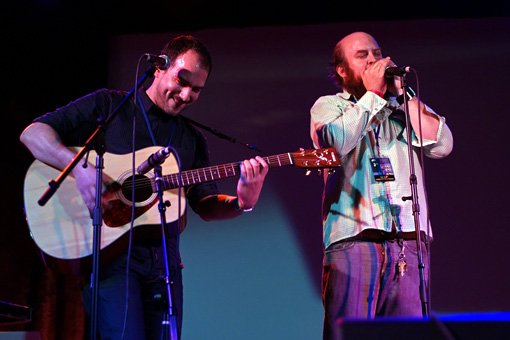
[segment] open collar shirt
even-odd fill
[[[328,95],[318,98],[311,109],[311,137],[315,148],[334,147],[340,155],[341,167],[332,172],[325,173],[325,185],[323,195],[323,236],[325,249],[333,243],[356,235],[365,229],[392,230],[407,232],[415,231],[412,200],[403,200],[403,196],[411,196],[410,174],[405,117],[401,107],[394,98],[384,99],[369,91],[358,100],[345,91],[334,95]],[[422,140],[424,155],[431,158],[444,158],[451,152],[453,145],[453,138],[450,130],[445,123],[445,118],[436,114],[431,108],[427,107],[427,111],[435,113],[441,122],[435,140]],[[425,188],[423,187],[422,170],[418,153],[421,143],[413,132],[412,151],[417,179],[418,202],[421,209],[419,213],[420,228],[432,238],[432,232],[428,223]],[[376,157],[389,157],[395,176],[395,181],[378,182],[374,179],[370,159]]]

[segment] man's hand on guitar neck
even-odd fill
[[[239,179],[237,187],[238,205],[240,209],[244,210],[253,208],[258,201],[263,185],[264,181],[269,169],[269,165],[261,156],[257,156],[248,160],[244,160],[241,164],[241,175]]]

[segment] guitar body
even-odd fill
[[[43,207],[38,204],[38,200],[48,187],[48,179],[56,178],[61,172],[37,160],[29,167],[24,184],[24,196],[25,212],[31,234],[38,247],[48,255],[61,259],[77,259],[91,255],[93,251],[93,234],[94,228],[91,215],[78,190],[74,178],[71,173],[61,184],[54,194]],[[129,189],[132,177],[130,168],[132,163],[132,154],[119,155],[105,153],[104,160],[103,179],[108,189],[102,194],[103,222],[101,228],[101,249],[105,248],[129,231],[131,224],[132,201],[130,192],[121,189],[123,183],[125,188]],[[135,199],[135,213],[134,227],[149,224],[159,225],[161,220],[158,205],[158,199],[155,191]],[[181,193],[181,214],[178,213],[178,189],[163,191],[164,201],[170,202],[170,206],[166,208],[166,222],[174,222],[184,213],[186,206],[185,195]],[[174,156],[170,155],[162,165],[163,173],[178,173],[178,168]],[[135,155],[137,162],[145,161],[149,156],[161,148],[156,146],[138,150]],[[136,175],[136,184],[140,180],[147,180],[153,178],[153,172],[151,171],[144,175]],[[95,159],[96,155],[91,151],[88,159]],[[89,162],[90,167],[96,166]]]

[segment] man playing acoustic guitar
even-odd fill
[[[126,167],[119,169],[119,162],[113,167],[114,171],[126,170],[128,175],[133,174],[131,158],[135,151],[154,146],[171,146],[179,157],[181,170],[209,167],[209,152],[204,136],[178,113],[196,101],[205,85],[212,67],[211,57],[205,46],[193,36],[178,36],[167,43],[161,54],[169,63],[155,66],[153,81],[149,87],[138,91],[138,101],[127,100],[104,130],[104,143],[106,154],[127,155]],[[101,338],[124,339],[160,339],[162,319],[165,304],[153,297],[166,296],[164,254],[161,240],[140,240],[133,243],[129,257],[126,249],[121,255],[101,266],[98,302],[98,328]],[[83,146],[97,127],[98,118],[106,119],[125,98],[127,93],[115,90],[101,89],[37,118],[22,133],[20,139],[38,161],[60,170],[64,169],[76,155],[76,150],[70,147]],[[220,194],[213,180],[183,186],[186,198],[192,210],[205,220],[222,219],[235,217],[254,207],[258,200],[269,166],[264,158],[258,156],[239,163],[240,178],[237,185],[237,196]],[[171,298],[179,336],[181,332],[182,318],[182,293],[181,260],[178,247],[178,229],[175,223],[167,222],[166,240],[171,286]],[[95,206],[97,169],[94,165],[83,167],[81,162],[72,169],[72,176],[66,180],[74,180],[86,208],[92,212]],[[104,176],[105,193],[116,189],[109,186],[110,176]],[[84,303],[89,303],[90,288],[86,287],[84,291]],[[104,202],[107,209],[109,205],[115,207],[116,199]],[[126,221],[118,223],[129,226],[130,212],[129,207]],[[112,209],[112,219],[122,210]],[[118,202],[131,198],[128,192]],[[73,196],[63,203],[73,204]],[[105,161],[106,173],[111,164]],[[135,180],[146,177],[139,175],[133,176]],[[152,223],[159,227],[157,217]],[[138,156],[138,160],[143,161],[146,157]],[[86,218],[90,211],[84,211]],[[94,160],[89,156],[89,162]]]

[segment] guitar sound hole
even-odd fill
[[[153,193],[151,184],[151,180],[143,175],[135,175],[134,192],[135,190],[135,202],[141,202],[145,201],[150,198]],[[121,190],[123,195],[127,200],[132,201],[132,187],[133,183],[132,178],[134,177],[128,177],[122,184],[122,188]]]

